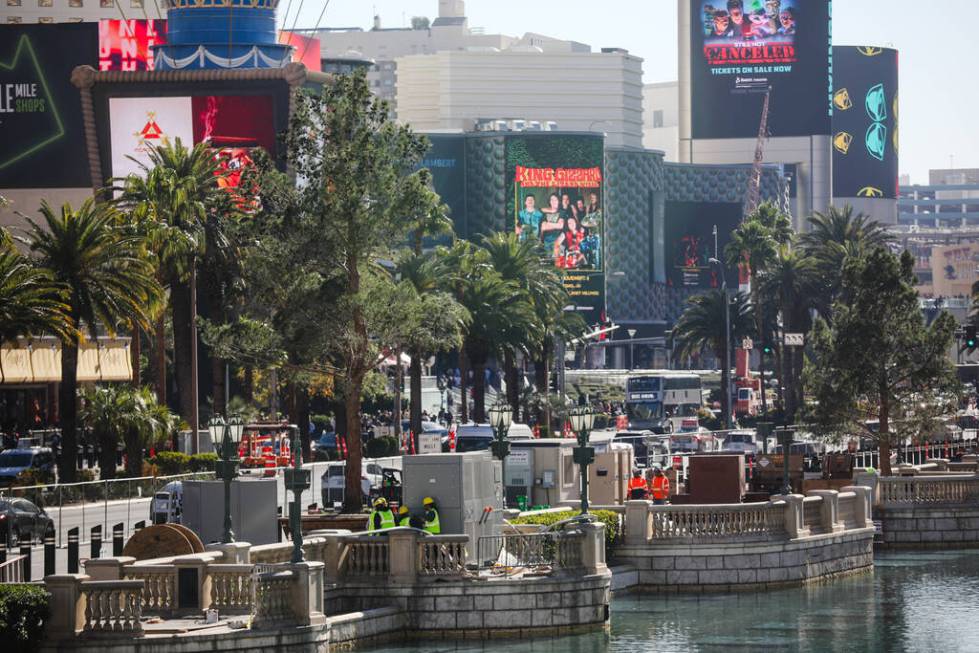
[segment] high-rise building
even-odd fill
[[[0,23],[16,24],[25,23],[96,22],[103,19],[157,19],[166,17],[164,3],[160,0],[4,0],[0,8]]]
[[[658,83],[645,84],[643,88],[643,147],[664,152],[666,162],[678,162],[679,150],[679,83],[674,81]]]

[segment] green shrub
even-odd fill
[[[42,586],[13,584],[0,585],[0,650],[29,653],[38,650],[44,631],[44,622],[50,617],[49,596]]]
[[[14,481],[13,485],[16,486],[26,487],[38,485],[46,485],[54,483],[54,471],[45,471],[40,469],[28,468],[18,474]]]
[[[216,453],[203,453],[201,454],[195,454],[190,457],[189,465],[192,472],[205,472],[214,471],[218,457]]]
[[[324,432],[330,430],[331,415],[321,414],[310,415],[310,422],[316,427],[316,435],[318,436]]]
[[[376,458],[394,456],[398,454],[399,450],[399,444],[396,438],[389,436],[383,436],[381,437],[376,437],[366,442],[365,447],[365,453],[368,458]]]
[[[520,517],[509,520],[510,524],[528,524],[548,526],[570,519],[581,514],[579,509],[570,511],[550,512]],[[589,511],[589,513],[605,524],[606,547],[610,552],[618,542],[621,536],[620,521],[620,514],[606,510]]]
[[[159,453],[151,459],[151,463],[157,467],[163,475],[173,475],[187,473],[190,469],[191,458],[187,454],[180,452],[164,451]]]

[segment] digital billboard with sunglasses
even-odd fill
[[[841,198],[877,198],[896,199],[898,191],[898,52],[892,49],[869,46],[848,46],[833,48],[836,73],[834,77],[833,154],[833,196]]]
[[[772,137],[830,135],[832,110],[831,0],[691,0],[691,52],[692,138],[699,139],[752,138],[757,136],[766,92],[771,90],[768,132]]]

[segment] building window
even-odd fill
[[[115,5],[114,0],[100,0],[100,7],[104,9],[110,9],[114,7]]]
[[[20,7],[21,5],[21,0],[7,0],[7,6],[10,7]],[[8,22],[14,22],[9,20],[8,20]],[[9,17],[12,18],[14,17]]]
[[[43,8],[49,8],[53,6],[53,0],[38,0],[38,7]]]
[[[70,8],[82,8],[83,6],[83,0],[69,0],[68,4]]]
[[[143,6],[143,0],[131,0],[131,8],[142,8]]]
[[[663,110],[653,110],[653,128],[662,128],[664,125],[664,114]]]
[[[52,17],[39,17],[38,21],[43,24],[47,24],[54,23],[54,18]]]

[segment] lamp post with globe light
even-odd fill
[[[512,412],[510,406],[503,402],[498,402],[487,411],[494,436],[494,440],[491,444],[492,455],[501,462],[501,475],[503,479],[504,488],[503,502],[506,506],[505,471],[505,459],[510,451],[510,445],[507,436],[512,420]]]
[[[238,416],[231,416],[226,423],[222,417],[218,416],[210,420],[208,428],[214,449],[219,458],[216,464],[217,476],[224,481],[224,523],[222,539],[222,543],[227,544],[235,541],[232,529],[231,502],[231,483],[238,475],[238,468],[240,461],[238,454],[238,446],[244,430],[244,421]]]
[[[589,406],[582,406],[572,410],[570,416],[571,425],[577,436],[578,446],[573,449],[573,461],[580,466],[580,496],[581,514],[587,514],[589,509],[588,486],[588,468],[595,458],[595,449],[589,445],[589,434],[593,426],[595,414]]]

